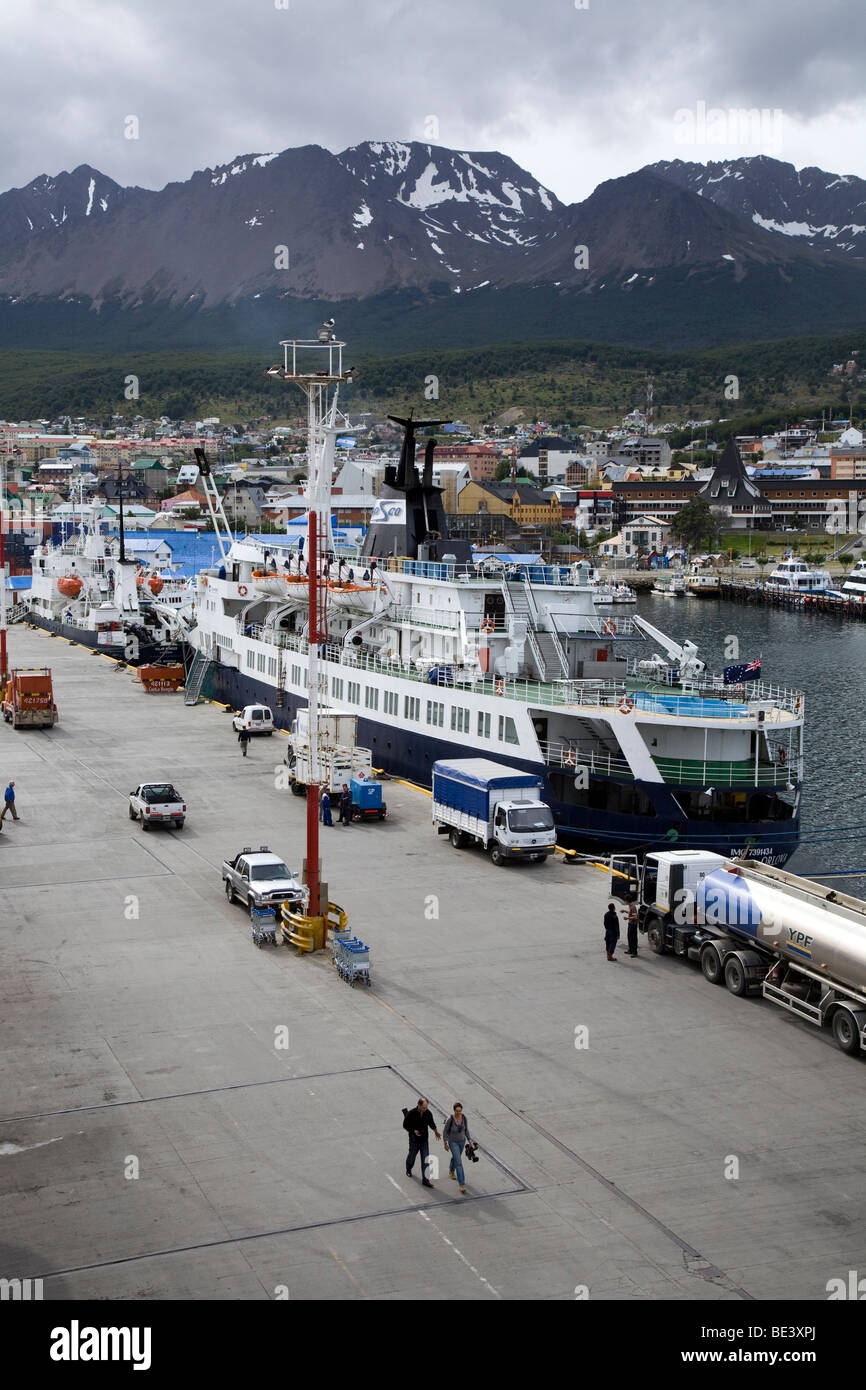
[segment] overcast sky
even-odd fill
[[[498,150],[511,156],[566,202],[582,199],[600,182],[660,159],[699,160],[766,153],[793,163],[866,176],[866,5],[860,0],[616,0],[547,0],[128,0],[2,0],[3,101],[0,110],[0,187],[7,188],[87,162],[119,182],[155,188],[243,153],[271,152],[311,142],[336,152],[366,139],[415,139],[471,151]],[[700,102],[706,111],[756,107],[769,113],[754,135],[711,117],[711,131],[726,141],[707,143],[699,118]],[[126,117],[138,117],[139,139],[124,138]]]

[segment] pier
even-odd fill
[[[730,602],[776,607],[807,612],[818,612],[849,620],[862,621],[866,618],[866,605],[857,599],[849,600],[824,594],[809,595],[771,591],[758,584],[740,583],[722,578],[719,597]]]
[[[387,822],[322,830],[331,895],[350,909],[350,927],[372,946],[373,988],[353,991],[326,958],[252,945],[249,915],[224,899],[220,863],[245,845],[268,845],[299,868],[306,806],[277,783],[283,736],[255,740],[243,760],[224,708],[144,693],[132,670],[34,629],[14,629],[12,663],[52,666],[61,723],[45,732],[20,733],[0,724],[0,778],[15,780],[20,822],[5,821],[0,834],[0,959],[4,998],[0,1063],[0,1192],[4,1204],[3,1277],[43,1278],[45,1299],[456,1300],[826,1300],[827,1279],[861,1266],[862,1236],[845,1194],[862,1163],[861,1122],[866,1063],[842,1057],[831,1038],[757,1000],[740,1000],[704,981],[699,968],[652,954],[641,936],[640,955],[609,971],[602,934],[607,874],[557,856],[546,865],[495,867],[478,851],[456,851],[431,827],[429,797],[407,784],[389,782]],[[427,1095],[438,1127],[458,1099],[483,1150],[460,1196],[441,1144],[430,1143],[440,1171],[431,1190],[406,1177],[402,1109]],[[142,830],[128,819],[128,793],[141,779],[170,776],[189,807],[184,831]]]

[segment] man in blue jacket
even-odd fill
[[[14,781],[10,781],[5,790],[4,798],[5,798],[3,811],[0,815],[0,822],[5,818],[6,812],[10,813],[14,821],[19,819],[15,805],[15,794],[14,789],[15,785]]]

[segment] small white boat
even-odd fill
[[[693,596],[704,598],[710,598],[719,597],[720,591],[720,577],[714,573],[694,572],[686,580],[687,592]]]
[[[637,602],[637,592],[629,586],[624,584],[618,584],[613,587],[612,597],[610,601],[615,604],[629,604]]]
[[[810,570],[805,562],[793,558],[782,562],[770,575],[764,586],[768,592],[780,594],[814,594],[825,593],[833,589],[833,582],[828,570]]]
[[[657,579],[654,584],[652,592],[662,596],[680,598],[684,597],[687,591],[685,578],[681,576],[675,576],[665,579]]]

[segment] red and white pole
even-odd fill
[[[6,585],[7,581],[5,555],[5,536],[9,518],[11,514],[7,508],[5,485],[5,461],[0,463],[0,693],[5,693],[5,688],[8,677],[7,646],[7,608]]]
[[[312,779],[307,788],[307,884],[309,892],[308,916],[314,918],[322,916],[319,865],[319,797],[318,676],[319,648],[324,635],[320,632],[321,580],[319,573],[318,519],[315,508],[311,505],[308,518],[308,557],[309,630],[308,636],[310,770]],[[311,437],[310,448],[314,445]]]

